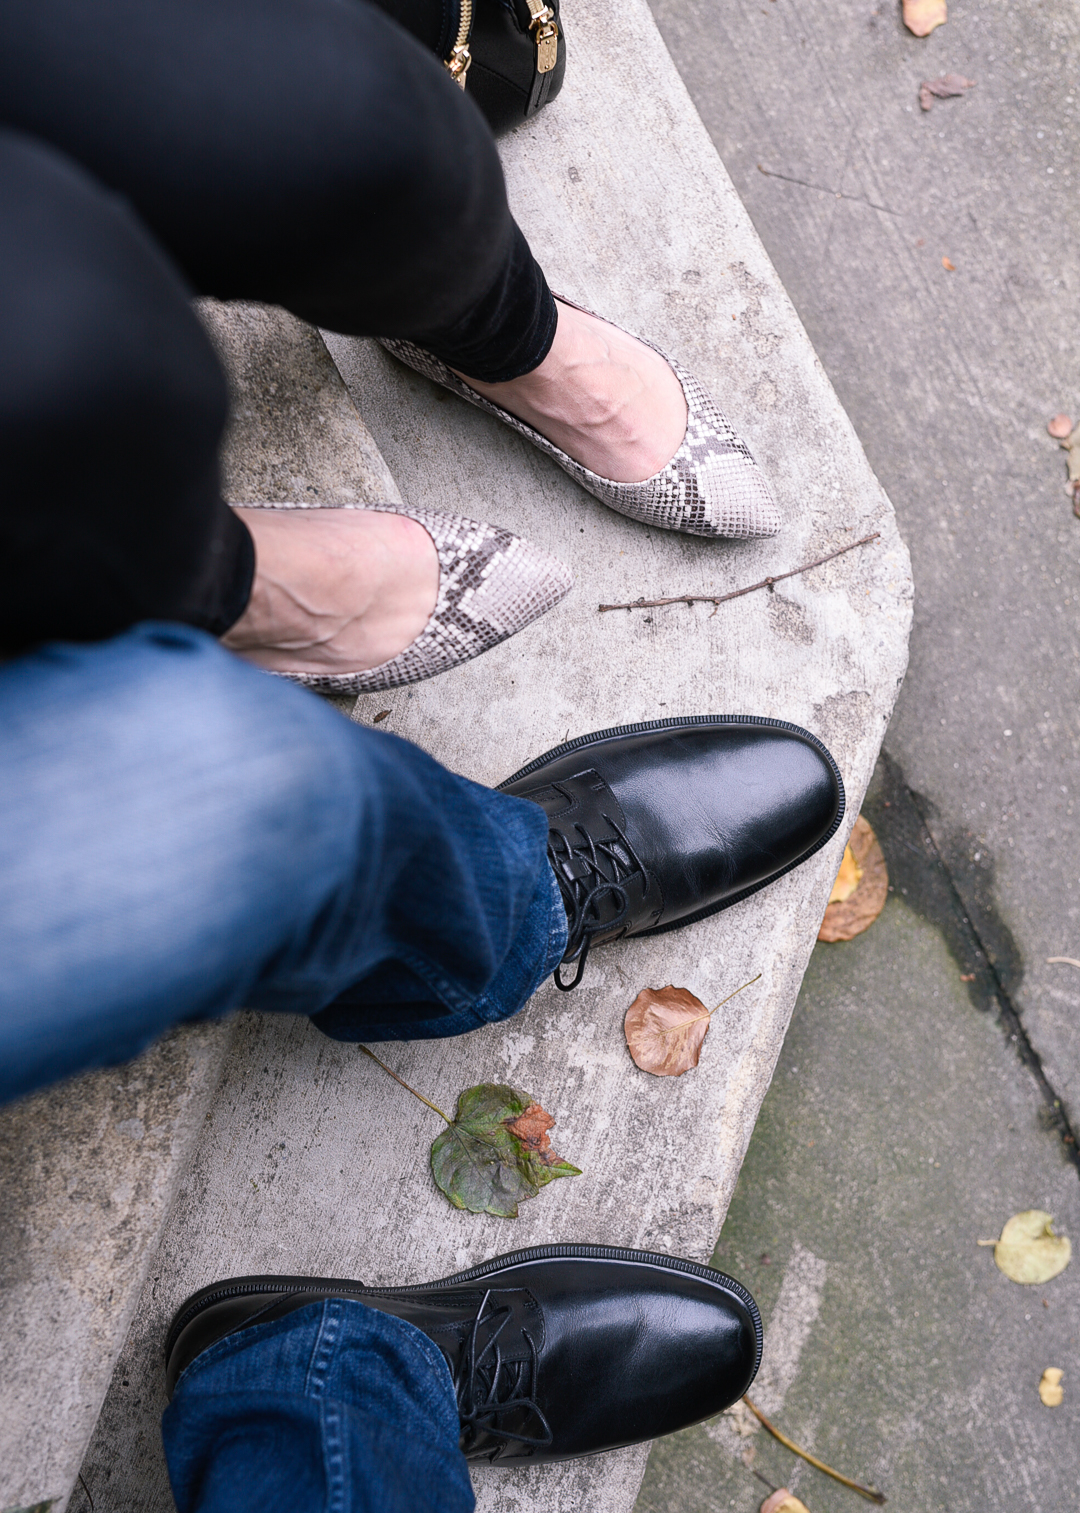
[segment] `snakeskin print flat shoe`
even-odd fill
[[[648,525],[703,536],[747,539],[775,535],[783,523],[768,486],[745,442],[741,439],[697,379],[650,342],[637,338],[664,358],[681,383],[689,416],[683,443],[665,467],[641,483],[622,483],[604,478],[579,463],[528,424],[480,395],[430,352],[404,340],[382,339],[382,346],[400,361],[505,423],[548,455],[584,488],[614,510]],[[558,295],[557,301],[590,315],[595,313]]]
[[[348,674],[275,673],[323,693],[343,695],[382,691],[436,676],[477,656],[520,631],[561,601],[574,583],[570,570],[549,554],[503,528],[456,515],[421,510],[391,503],[321,506],[276,503],[264,505],[244,504],[244,508],[297,509],[326,508],[355,508],[404,515],[418,522],[432,538],[438,556],[440,577],[435,609],[421,634],[397,656],[373,668]]]

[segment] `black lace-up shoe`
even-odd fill
[[[664,1255],[597,1246],[553,1245],[517,1251],[437,1282],[401,1288],[368,1288],[357,1282],[298,1277],[247,1277],[220,1282],[193,1295],[175,1315],[165,1351],[169,1396],[182,1372],[201,1352],[224,1337],[328,1298],[352,1298],[413,1323],[439,1347],[449,1364],[458,1401],[462,1449],[468,1458],[504,1464],[563,1460],[650,1440],[721,1412],[749,1388],[761,1359],[761,1320],[751,1295],[737,1282],[708,1267]]]
[[[567,990],[580,982],[590,946],[622,937],[655,934],[697,921],[735,903],[797,866],[826,844],[838,828],[844,813],[844,786],[836,763],[818,738],[790,723],[753,716],[690,716],[618,727],[575,739],[539,757],[499,786],[502,791],[539,803],[549,816],[549,856],[567,908],[570,930],[565,962],[577,962],[575,978],[566,984],[557,971],[556,985]]]

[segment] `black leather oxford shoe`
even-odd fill
[[[549,815],[549,857],[565,901],[571,930],[564,962],[577,961],[577,975],[567,984],[555,973],[558,987],[570,989],[580,981],[590,945],[619,938],[659,933],[699,920],[748,896],[801,863],[827,843],[842,821],[845,800],[842,778],[830,753],[816,737],[794,724],[753,716],[688,716],[617,727],[575,739],[539,757],[499,786],[503,791],[538,803]]]
[[[330,1297],[352,1298],[413,1323],[439,1347],[449,1364],[458,1401],[462,1449],[468,1458],[505,1464],[559,1461],[650,1440],[721,1412],[749,1388],[761,1360],[761,1321],[753,1298],[739,1283],[710,1268],[665,1255],[588,1245],[552,1245],[520,1250],[437,1282],[400,1288],[368,1288],[357,1282],[298,1277],[244,1277],[206,1287],[185,1303],[173,1321],[165,1351],[169,1396],[181,1372],[204,1350],[226,1336]]]

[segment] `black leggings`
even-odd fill
[[[8,655],[48,638],[98,639],[145,618],[178,619],[220,635],[241,615],[250,591],[255,556],[247,529],[220,498],[216,452],[228,411],[224,376],[189,303],[192,292],[280,304],[306,320],[347,334],[410,337],[472,377],[497,382],[534,369],[549,350],[556,323],[554,300],[508,208],[496,149],[482,116],[432,56],[362,0],[7,0],[0,14],[0,646]]]

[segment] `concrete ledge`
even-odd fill
[[[206,1112],[233,1025],[204,1026],[179,1029],[131,1065],[86,1075],[0,1110],[0,1353],[4,1362],[0,1391],[0,1507],[26,1508],[55,1499],[61,1507],[73,1482],[132,1317],[164,1218]]]
[[[555,1238],[593,1239],[707,1256],[718,1232],[800,982],[842,844],[840,836],[817,859],[755,898],[682,933],[597,952],[583,988],[569,998],[544,988],[520,1018],[459,1041],[390,1047],[394,1067],[439,1102],[479,1079],[509,1078],[537,1093],[558,1118],[558,1145],[585,1173],[544,1193],[515,1223],[455,1214],[432,1189],[425,1162],[432,1134],[413,1102],[354,1050],[328,1042],[302,1020],[250,1016],[174,1036],[132,1067],[87,1078],[7,1111],[0,1211],[6,1215],[0,1334],[6,1360],[0,1506],[67,1497],[110,1368],[130,1319],[134,1319],[82,1470],[98,1513],[152,1513],[172,1507],[160,1455],[161,1345],[168,1314],[191,1288],[239,1270],[315,1270],[389,1281],[422,1280],[517,1245]],[[508,175],[517,212],[557,288],[658,341],[707,380],[773,480],[788,523],[778,540],[744,547],[647,531],[607,511],[511,434],[392,364],[371,343],[330,342],[376,444],[351,408],[316,335],[277,311],[207,310],[239,391],[227,473],[234,500],[393,498],[391,474],[415,502],[499,520],[559,551],[578,573],[577,594],[526,633],[448,678],[359,702],[356,718],[391,709],[385,727],[416,740],[455,768],[490,783],[570,733],[664,714],[744,711],[796,720],[825,738],[845,772],[853,819],[904,669],[911,594],[907,558],[885,498],[670,63],[643,2],[592,3],[571,18],[573,63],[564,99],[505,145]],[[673,1084],[646,1078],[627,1061],[621,1015],[641,985],[676,982],[712,1003],[759,970],[764,980],[717,1015],[698,1070]],[[483,1513],[624,1513],[633,1505],[645,1449],[547,1471],[477,1476]],[[881,542],[780,587],[724,606],[598,617],[597,601],[697,589],[723,591],[787,569],[876,528]]]

